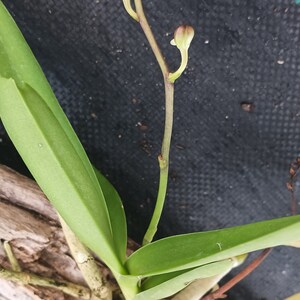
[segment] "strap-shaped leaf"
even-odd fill
[[[44,100],[62,127],[82,161],[91,180],[97,189],[98,183],[95,174],[84,150],[69,122],[62,110],[40,66],[36,60],[30,48],[26,42],[21,32],[1,1],[0,2],[0,76],[7,78],[13,78],[15,81],[17,86],[20,87],[25,82],[33,88]]]
[[[290,243],[299,240],[300,226],[300,216],[282,218],[219,230],[174,236],[159,240],[139,249],[128,258],[126,265],[131,275],[140,276],[147,276],[166,273],[195,267],[247,253],[261,249]]]
[[[13,78],[18,88],[24,86],[24,81],[35,91],[46,104],[56,120],[72,145],[77,154],[77,160],[80,160],[85,169],[84,174],[89,180],[90,188],[95,190],[100,195],[98,201],[102,201],[103,197],[99,183],[89,160],[82,146],[64,113],[61,108],[51,88],[34,56],[14,21],[5,8],[0,0],[0,76],[7,78]],[[119,256],[120,260],[124,260],[126,248],[122,245],[126,244],[127,235],[125,217],[122,211],[122,205],[114,189],[106,180],[102,180],[105,191],[102,192],[108,194],[109,197],[113,197],[112,202],[116,204],[112,205],[113,211],[118,211],[118,217],[117,212],[109,213],[118,219],[119,225],[123,224],[124,228],[119,228],[119,234],[113,233],[114,239],[118,239],[116,252]],[[109,218],[105,217],[102,222],[108,221],[107,226],[111,226]],[[41,116],[41,119],[47,120],[47,116]],[[103,205],[103,207],[106,216],[107,211]],[[14,142],[14,137],[11,138]],[[55,141],[58,143],[61,141]]]
[[[136,295],[135,300],[156,300],[163,299],[172,295],[180,291],[186,287],[195,280],[210,277],[219,274],[223,273],[228,272],[237,264],[235,259],[229,259],[209,264],[189,270],[186,270],[169,273],[155,276],[148,279],[143,283],[142,288],[143,291]]]
[[[125,214],[123,205],[120,197],[118,193],[109,181],[95,168],[94,169],[96,175],[100,185],[103,192],[106,203],[110,217],[113,236],[114,241],[116,250],[123,264],[126,260],[127,238],[127,227]]]
[[[110,222],[105,200],[99,185],[95,186],[89,175],[85,165],[82,161],[68,136],[45,101],[30,85],[23,83],[22,87],[18,87],[13,79],[0,78],[0,116],[7,131],[15,146],[37,182],[55,207],[70,227],[81,240],[113,269],[117,271],[123,271],[116,253],[112,235]]]

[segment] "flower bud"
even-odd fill
[[[194,36],[194,31],[193,27],[187,25],[183,25],[179,27],[178,27],[174,33],[174,38],[171,42],[172,45],[177,46],[181,54],[181,62],[180,66],[177,71],[173,72],[175,73],[170,73],[168,78],[171,83],[174,83],[177,78],[179,78],[185,69],[187,65],[188,61],[188,50]]]
[[[187,25],[183,25],[179,27],[178,27],[174,33],[174,40],[170,41],[172,45],[176,45],[179,50],[187,50],[189,47],[193,39],[194,35],[194,31],[193,27]]]

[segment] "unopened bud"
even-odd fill
[[[187,65],[188,59],[188,50],[191,43],[193,39],[195,33],[193,27],[187,25],[183,25],[179,27],[178,27],[174,33],[174,38],[171,42],[171,44],[175,46],[180,50],[181,56],[181,62],[180,66],[176,72],[172,73],[169,74],[169,81],[173,83],[174,83],[177,78],[182,74],[185,69]]]
[[[192,27],[188,25],[183,25],[179,27],[178,27],[174,33],[174,38],[171,42],[172,45],[176,45],[179,50],[188,50],[189,47],[193,39],[195,33],[193,27]]]

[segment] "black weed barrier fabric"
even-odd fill
[[[174,0],[164,1],[144,1],[146,14],[171,68],[176,69],[179,63],[179,52],[169,44],[176,26],[187,23],[195,27],[196,34],[191,47],[188,69],[176,84],[175,101],[175,121],[171,152],[170,180],[167,200],[158,235],[162,237],[167,235],[220,228],[290,215],[290,195],[286,187],[289,165],[300,153],[300,7],[288,0],[222,0]],[[139,241],[147,227],[155,202],[159,171],[157,162],[162,136],[164,109],[162,77],[150,48],[138,24],[125,13],[121,0],[52,1],[4,0],[42,66],[60,102],[72,123],[92,161],[114,184],[123,199],[128,219],[129,235]],[[277,248],[259,269],[230,292],[229,299],[282,299],[300,290],[300,253],[298,249]],[[1,126],[1,162],[25,171]]]

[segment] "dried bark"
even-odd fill
[[[15,255],[21,265],[22,271],[36,274],[45,277],[53,278],[59,280],[61,279],[85,286],[87,286],[75,262],[71,256],[67,245],[55,211],[50,204],[48,200],[34,181],[20,174],[5,166],[0,165],[0,240],[9,241]],[[64,294],[61,292],[51,288],[47,288],[28,286],[20,286],[14,283],[1,279],[0,282],[0,300],[5,299],[16,299],[33,300],[46,299],[65,300],[78,299]],[[9,270],[10,266],[1,243],[0,248],[0,266]],[[109,277],[109,273],[102,265],[98,264],[103,270]]]

